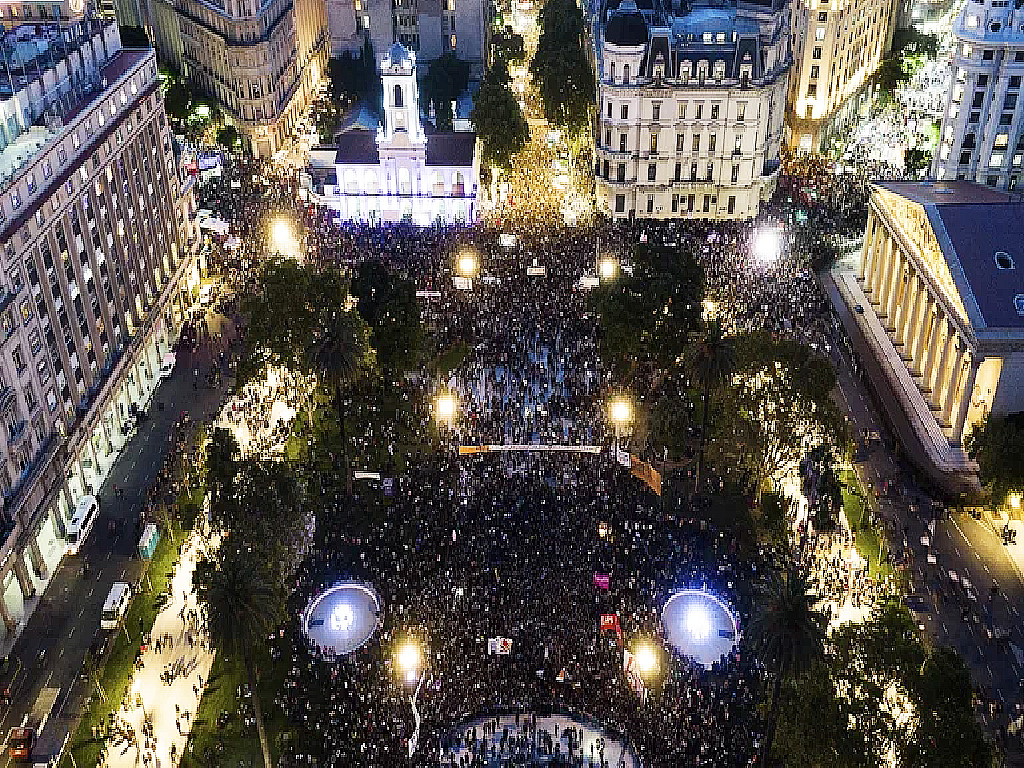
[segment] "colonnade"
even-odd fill
[[[976,353],[954,319],[950,317],[925,276],[918,269],[914,258],[893,235],[872,206],[869,215],[858,276],[875,311],[916,382],[937,421],[954,443],[960,444],[978,370],[984,358]]]

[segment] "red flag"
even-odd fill
[[[600,630],[601,632],[614,630],[621,645],[622,637],[622,633],[620,623],[617,614],[602,614],[600,618]]]

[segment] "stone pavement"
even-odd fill
[[[207,647],[205,634],[197,630],[197,621],[189,619],[191,611],[198,617],[199,609],[192,588],[192,575],[198,558],[207,546],[194,533],[185,543],[172,581],[171,598],[155,619],[150,643],[142,656],[143,665],[135,674],[130,687],[127,707],[120,712],[121,723],[130,725],[138,739],[134,745],[124,741],[110,747],[106,757],[105,768],[134,768],[145,763],[154,768],[173,768],[180,760],[213,662],[214,652]],[[169,684],[161,678],[170,670],[176,672]],[[148,721],[150,728],[147,738],[143,721]],[[161,648],[158,652],[155,643],[162,637]]]

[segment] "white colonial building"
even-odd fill
[[[780,163],[787,77],[791,62],[789,8],[785,0],[728,3],[706,2],[662,6],[658,0],[607,0],[602,8],[598,48],[599,110],[595,173],[598,209],[613,217],[687,217],[747,219],[757,215],[761,201],[773,191]]]
[[[419,111],[415,55],[398,42],[391,46],[381,64],[384,119],[375,132],[354,126],[338,135],[337,146],[313,148],[310,153],[311,186],[317,202],[336,208],[345,219],[373,222],[408,221],[424,225],[439,221],[471,221],[475,218],[478,172],[475,132],[467,131],[442,133],[428,132]]]

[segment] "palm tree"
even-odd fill
[[[690,350],[689,363],[702,387],[702,424],[695,473],[695,494],[698,490],[710,412],[710,398],[712,389],[722,385],[730,379],[735,368],[736,358],[733,340],[724,334],[721,324],[715,319],[705,325],[703,333]]]
[[[817,606],[821,598],[810,589],[806,575],[792,568],[774,585],[748,627],[747,636],[754,651],[760,660],[775,675],[763,754],[763,763],[766,768],[770,765],[771,751],[775,735],[781,689],[784,678],[804,673],[824,657],[824,640],[828,618]]]
[[[253,557],[251,549],[242,546],[229,535],[222,543],[213,559],[203,559],[197,564],[194,576],[195,592],[205,613],[210,641],[221,651],[242,658],[252,697],[257,728],[266,768],[273,768],[269,746],[265,730],[255,668],[255,654],[284,616],[283,592],[257,557]]]
[[[372,352],[369,341],[370,330],[364,320],[355,312],[337,310],[331,314],[317,336],[311,341],[308,351],[310,367],[320,375],[334,391],[334,400],[338,415],[346,480],[346,493],[351,496],[352,482],[348,458],[343,389],[371,366]]]

